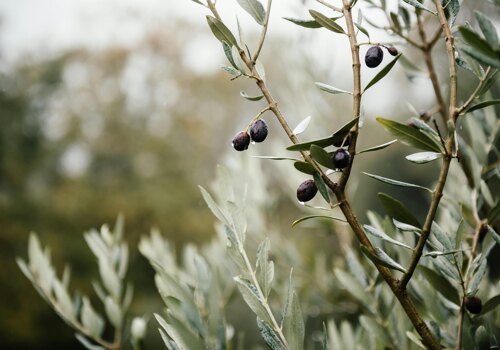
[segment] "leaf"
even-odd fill
[[[192,0],[192,1],[201,5],[205,6],[201,1],[197,0]]]
[[[366,149],[358,152],[356,153],[359,154],[369,152],[371,152],[383,149],[397,142],[397,139],[390,141],[383,144]]]
[[[421,164],[427,163],[442,157],[442,153],[430,152],[418,152],[420,153],[416,153],[406,156],[405,158],[410,161],[414,163]]]
[[[358,121],[360,117],[356,117],[344,125],[333,134],[331,136],[324,138],[297,144],[287,147],[287,150],[292,151],[308,151],[313,143],[314,144],[320,147],[326,147],[330,146],[334,143],[341,142],[347,135],[351,129]]]
[[[314,175],[316,172],[315,168],[310,164],[302,161],[299,161],[294,163],[294,167],[299,171],[306,174],[310,175]]]
[[[369,334],[375,338],[386,344],[388,348],[393,348],[388,345],[393,343],[387,327],[383,326],[377,322],[373,319],[364,315],[362,315],[359,320],[362,326],[367,332]]]
[[[487,313],[488,312],[493,311],[499,304],[500,306],[500,295],[496,295],[487,301],[486,302],[483,306],[481,311],[481,315],[483,315]]]
[[[236,69],[235,69],[232,67],[227,66],[223,66],[220,68],[232,75],[236,76],[240,76],[242,73]]]
[[[354,23],[355,25],[358,29],[360,31],[365,35],[366,35],[369,40],[370,40],[369,32],[363,27],[359,24],[358,23]]]
[[[318,22],[314,20],[310,20],[296,19],[288,17],[283,17],[283,19],[284,19],[302,27],[314,29],[318,28],[322,28],[322,27]],[[330,17],[329,19],[333,21],[334,21],[340,18],[341,17]]]
[[[243,298],[252,311],[260,318],[269,323],[272,323],[270,316],[267,312],[265,307],[264,302],[259,295],[258,291],[252,283],[246,279],[239,277],[235,277],[234,279]]]
[[[310,154],[312,158],[320,164],[326,167],[331,169],[333,168],[333,164],[331,158],[331,157],[323,148],[313,144],[310,148]]]
[[[460,48],[472,57],[486,64],[496,67],[500,67],[500,60],[494,49],[490,45],[490,44],[477,33],[470,28],[465,26],[460,26],[459,29],[463,39],[468,45],[459,45]]]
[[[373,295],[366,291],[365,287],[355,278],[350,274],[338,268],[335,268],[334,271],[335,276],[339,281],[344,288],[355,298],[363,304],[369,307],[374,303],[374,299]]]
[[[403,203],[399,201],[384,193],[378,193],[379,200],[380,200],[387,214],[392,218],[410,225],[421,228],[419,221],[415,217],[406,207]]]
[[[460,10],[460,5],[459,0],[442,0],[442,3],[447,5],[444,8],[445,14],[449,24],[452,26],[453,25]]]
[[[500,104],[500,99],[496,99],[498,100],[494,100],[484,101],[469,107],[464,113],[467,113],[493,105],[495,105]]]
[[[240,95],[246,99],[252,101],[257,101],[261,100],[264,96],[263,95],[251,96],[250,96],[243,91],[240,91]]]
[[[341,26],[337,24],[334,20],[331,19],[319,12],[314,10],[309,10],[310,15],[323,27],[337,33],[345,34],[345,33]]]
[[[265,18],[266,14],[265,10],[262,4],[257,0],[237,0],[240,6],[252,16],[258,24],[263,25],[264,23]]]
[[[396,227],[398,229],[405,232],[414,232],[418,233],[421,232],[421,229],[417,227],[404,223],[398,221],[394,219],[393,218],[393,223]]]
[[[252,158],[264,159],[271,160],[287,160],[298,161],[300,162],[301,160],[297,158],[290,157],[286,157],[270,156],[252,156]]]
[[[314,180],[314,181],[318,189],[318,190],[327,203],[330,203],[330,199],[327,186],[326,185],[321,176],[316,172],[313,174]]]
[[[279,336],[276,332],[268,323],[261,319],[257,317],[257,325],[262,337],[271,350],[287,350],[287,348],[282,342]]]
[[[381,71],[376,74],[374,78],[367,84],[363,91],[363,93],[367,90],[372,86],[374,85],[389,73],[389,72],[393,67],[397,61],[401,56],[401,54],[398,54],[393,60],[384,67]]]
[[[476,19],[483,34],[485,38],[488,42],[492,48],[498,48],[499,42],[497,32],[495,26],[489,18],[479,11],[474,11]]]
[[[404,187],[417,188],[426,190],[430,192],[432,192],[432,190],[422,186],[410,183],[403,182],[391,179],[376,175],[364,172],[363,173],[363,174],[385,183],[396,186]]]
[[[308,116],[304,119],[294,128],[293,133],[296,136],[304,132],[307,128],[308,127],[311,120],[311,116]]]
[[[436,222],[433,222],[431,226],[431,232],[445,249],[445,250],[450,251],[454,249],[454,242],[452,242],[451,238],[446,234]]]
[[[437,15],[437,13],[429,9],[416,0],[401,0],[408,4],[416,8],[424,10],[429,12],[435,15]]]
[[[292,283],[292,273],[290,273],[290,277],[287,300],[287,304],[284,310],[282,326],[285,337],[287,340],[290,350],[302,350],[303,346],[305,330],[302,313],[298,299]]]
[[[235,62],[232,55],[232,51],[231,44],[230,46],[227,42],[223,41],[222,43],[224,52],[228,60],[234,68],[238,71],[238,67]]]
[[[315,85],[320,89],[326,92],[333,94],[341,94],[345,93],[353,95],[352,94],[352,92],[351,92],[337,88],[334,87],[320,82],[315,82]]]
[[[381,124],[392,134],[397,137],[402,142],[408,145],[427,151],[441,152],[442,145],[438,141],[433,139],[424,133],[411,127],[401,123],[388,119],[379,117],[375,119]]]
[[[487,259],[483,258],[477,270],[471,280],[470,284],[469,284],[467,293],[472,295],[476,294],[480,283],[486,272],[487,264]]]
[[[201,186],[198,186],[202,194],[202,196],[207,205],[217,219],[222,222],[228,225],[229,225],[229,221],[225,216],[210,194]]]
[[[421,340],[413,333],[409,331],[406,331],[406,336],[414,343],[421,348],[425,350],[426,349],[427,349],[423,344]]]
[[[460,297],[458,292],[456,288],[445,278],[438,274],[432,269],[427,267],[420,264],[418,267],[424,278],[435,290],[441,294],[447,299],[457,305],[460,305]]]
[[[225,42],[233,46],[237,46],[237,44],[236,40],[234,36],[229,29],[225,26],[223,22],[214,17],[210,16],[206,16],[208,24],[212,32],[217,39],[222,42]]]
[[[263,292],[266,297],[268,296],[271,289],[271,285],[273,280],[274,274],[274,267],[273,263],[269,260],[270,242],[268,237],[258,246],[257,252],[256,271],[257,278]]]
[[[313,218],[322,218],[340,221],[344,222],[348,222],[346,220],[341,218],[325,215],[309,215],[307,216],[306,216],[296,220],[292,223],[292,227],[293,227],[302,222]]]
[[[87,349],[92,350],[104,350],[106,349],[102,347],[94,344],[87,339],[87,338],[80,334],[76,333],[75,336],[78,341]]]
[[[397,263],[379,248],[375,248],[375,253],[371,252],[365,245],[361,245],[361,249],[364,255],[366,256],[376,264],[400,271],[404,273],[407,271],[402,267],[402,266]]]
[[[369,234],[392,244],[393,244],[406,248],[410,250],[413,250],[413,248],[388,236],[385,232],[380,231],[373,227],[368,225],[364,225],[365,231]]]

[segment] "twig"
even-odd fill
[[[269,106],[267,106],[261,110],[251,121],[248,125],[246,129],[248,131],[253,123],[257,120],[267,111],[271,109],[271,107]]]
[[[260,39],[258,45],[257,49],[252,58],[252,65],[256,65],[255,64],[259,56],[263,46],[266,37],[267,31],[270,15],[272,0],[268,0],[265,18],[264,21]]]
[[[424,59],[428,69],[429,75],[435,94],[438,104],[439,108],[439,112],[445,125],[446,125],[447,115],[446,107],[446,103],[443,97],[438,77],[437,76],[432,57],[432,47],[431,42],[427,42],[427,36],[420,16],[417,11],[417,23],[419,34],[423,43],[423,44],[420,48],[424,56]]]
[[[466,101],[461,107],[457,108],[457,113],[458,115],[464,111],[474,100],[476,98],[479,91],[482,88],[485,81],[491,71],[491,66],[489,66],[482,77],[481,77],[477,86]]]

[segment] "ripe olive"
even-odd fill
[[[341,148],[333,152],[331,159],[333,164],[336,169],[341,169],[345,168],[349,165],[351,157],[351,156],[348,151],[344,150],[346,149]]]
[[[250,138],[249,134],[245,131],[241,131],[233,138],[232,143],[233,148],[238,151],[243,151],[247,149],[250,143]]]
[[[268,128],[266,122],[262,119],[257,119],[259,120],[255,121],[251,127],[250,132],[250,136],[253,142],[261,142],[265,140],[268,134]]]
[[[303,182],[302,182],[297,189],[297,199],[301,202],[305,202],[309,201],[314,198],[317,192],[318,191],[314,181],[312,180],[307,180]]]
[[[382,62],[383,58],[383,50],[378,46],[373,46],[367,50],[365,57],[365,62],[366,66],[370,68],[374,68],[376,67]]]

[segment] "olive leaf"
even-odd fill
[[[229,29],[225,26],[223,22],[214,17],[210,16],[206,16],[207,21],[210,28],[215,37],[221,42],[225,42],[233,46],[237,46],[237,42],[234,36]]]
[[[337,24],[334,20],[331,19],[319,12],[314,10],[309,10],[310,15],[323,27],[337,33],[345,34],[345,33],[341,26]]]
[[[370,87],[374,85],[388,74],[393,67],[401,56],[401,54],[398,54],[393,60],[384,67],[381,71],[376,74],[374,78],[367,84],[363,91],[363,93],[369,89]]]

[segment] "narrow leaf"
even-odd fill
[[[283,17],[283,19],[284,19],[302,27],[309,28],[313,29],[322,28],[321,24],[314,20],[308,20],[298,19],[287,17]],[[331,17],[330,20],[334,21],[340,18],[341,17]]]
[[[484,36],[492,48],[497,48],[499,44],[499,42],[497,32],[495,26],[489,18],[487,17],[482,13],[476,10],[474,13],[477,20],[480,28]]]
[[[264,306],[264,301],[260,297],[256,288],[251,282],[243,278],[239,277],[235,277],[234,280],[238,284],[238,288],[243,297],[243,298],[252,311],[260,318],[269,323],[272,323],[270,316],[267,312]]]
[[[375,248],[375,253],[371,252],[366,246],[362,245],[361,244],[361,249],[364,254],[377,265],[381,265],[386,267],[400,271],[404,273],[407,271],[400,265],[391,258],[384,252],[379,248]]]
[[[291,275],[290,273],[290,279],[287,300],[286,311],[283,315],[283,331],[288,342],[289,348],[291,350],[302,350],[303,346],[305,330],[302,313],[299,303],[297,295],[293,287]]]
[[[318,190],[327,203],[330,203],[330,200],[328,190],[326,185],[324,181],[320,175],[316,172],[313,174],[314,180],[314,181],[318,189]]]
[[[446,298],[457,305],[460,305],[460,299],[459,294],[456,288],[445,278],[435,272],[434,270],[422,265],[418,265],[418,269],[422,274],[424,278],[432,287]]]
[[[476,59],[479,57],[486,59],[487,62],[483,62],[493,66],[498,67],[500,63],[498,55],[495,51],[486,40],[482,38],[479,34],[470,28],[465,26],[460,26],[459,30],[464,40],[473,50],[466,50],[466,52]],[[497,48],[498,44],[497,45],[495,48]]]
[[[294,163],[294,167],[299,171],[306,174],[310,175],[314,175],[316,172],[315,168],[310,164],[302,161],[299,161]]]
[[[341,26],[337,24],[334,20],[331,19],[319,12],[314,10],[309,10],[310,15],[323,27],[337,33],[345,34],[345,33]]]
[[[374,85],[388,74],[392,68],[393,68],[397,61],[401,56],[401,54],[399,54],[388,64],[378,73],[376,75],[367,85],[364,89],[363,92],[364,92]]]
[[[426,190],[430,192],[432,192],[432,190],[422,186],[410,183],[403,182],[391,179],[376,175],[364,172],[362,173],[366,175],[382,182],[396,186],[405,187],[417,188]]]
[[[330,155],[323,148],[313,144],[310,148],[310,154],[312,158],[320,164],[326,167],[331,169],[333,168],[333,164]]]
[[[493,105],[495,105],[500,104],[500,99],[496,99],[498,100],[492,100],[481,102],[470,107],[464,112],[462,113],[467,113]]]
[[[416,8],[424,10],[429,12],[435,15],[437,13],[429,9],[416,0],[401,0],[408,4]]]
[[[258,24],[263,25],[266,13],[264,8],[262,4],[257,0],[237,0],[240,6],[252,16]]]
[[[333,94],[345,94],[343,93],[351,94],[352,96],[352,92],[333,87],[334,86],[329,85],[319,82],[315,82],[315,85],[320,89],[326,92]]]
[[[263,95],[251,96],[250,96],[243,91],[240,91],[240,95],[246,99],[252,101],[257,101],[261,100],[264,96]]]
[[[427,151],[441,152],[442,145],[436,140],[430,137],[422,132],[404,124],[388,119],[379,117],[375,119],[381,124],[392,134],[397,137],[402,142],[411,146]]]
[[[368,225],[364,225],[365,231],[369,234],[392,244],[400,246],[406,248],[410,250],[414,249],[407,245],[392,238],[385,233],[373,227]]]
[[[334,143],[341,142],[349,132],[354,125],[358,122],[359,118],[356,117],[344,125],[339,129],[332,135],[324,138],[306,142],[297,144],[287,147],[287,150],[292,151],[305,151],[309,150],[311,145],[314,144],[320,147],[326,147],[330,146]]]
[[[483,306],[481,311],[481,315],[483,315],[488,312],[493,311],[499,304],[500,306],[500,295],[496,295],[487,301],[486,302]]]
[[[380,200],[387,214],[392,218],[397,220],[411,225],[417,227],[421,227],[420,223],[415,217],[403,203],[384,193],[378,193],[379,200]]]
[[[257,317],[257,325],[262,337],[271,350],[287,350],[287,348],[282,342],[279,336],[275,330],[265,321]]]
[[[297,161],[301,161],[300,159],[291,157],[287,157],[269,156],[251,156],[254,158],[264,159],[273,160],[288,160]]]
[[[211,16],[207,16],[207,21],[212,32],[217,39],[222,42],[226,42],[231,45],[237,46],[237,44],[236,40],[234,36],[229,29],[225,26],[223,22],[222,22],[216,18]]]
[[[298,135],[304,132],[307,128],[308,127],[311,120],[311,116],[309,116],[304,119],[294,128],[293,133],[294,135]]]
[[[472,278],[467,292],[470,294],[474,295],[476,294],[479,287],[479,285],[486,272],[487,264],[487,259],[483,258],[481,263],[479,267]]]
[[[325,215],[310,215],[306,216],[296,220],[292,223],[292,227],[293,227],[302,222],[310,219],[317,218],[322,218],[340,221],[343,222],[347,222],[346,220],[341,218]]]
[[[363,150],[359,152],[356,153],[358,154],[364,153],[368,152],[371,152],[383,149],[397,142],[397,139],[390,141],[386,143],[376,146]]]
[[[442,157],[442,153],[430,152],[418,152],[420,153],[416,153],[406,156],[405,158],[410,161],[414,163],[421,164],[427,163]]]

